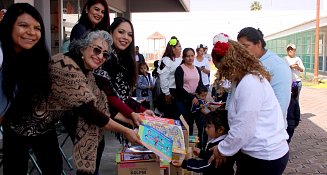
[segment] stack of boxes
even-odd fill
[[[118,175],[160,175],[160,163],[158,157],[152,152],[148,150],[143,149],[141,148],[144,146],[137,146],[129,148],[124,148],[121,152],[116,154],[116,159],[118,171]],[[136,151],[132,149],[136,147],[136,150],[140,150],[142,149],[142,151]]]
[[[159,160],[157,155],[155,159],[147,160],[139,160],[131,161],[121,160],[122,156],[129,154],[133,154],[137,157],[143,157],[139,154],[143,153],[126,153],[126,150],[124,150],[116,155],[121,159],[117,159],[118,175],[198,175],[198,173],[188,171],[184,169],[175,167],[167,161]],[[184,137],[185,150],[185,154],[181,153],[173,153],[172,160],[180,160],[192,158],[194,157],[193,150],[196,146],[196,137],[192,137],[192,135],[190,140],[189,137],[189,127],[187,123],[184,118],[180,115],[180,119],[182,123],[182,130]],[[155,155],[153,152],[151,155]]]

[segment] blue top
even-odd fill
[[[286,119],[287,110],[290,102],[291,92],[292,78],[291,69],[290,69],[288,64],[285,59],[282,58],[277,55],[269,50],[267,50],[267,51],[260,59],[261,62],[265,69],[269,72],[272,77],[270,83],[281,107],[283,115]]]
[[[2,68],[3,56],[3,54],[1,46],[1,41],[0,44],[0,68]]]
[[[8,100],[3,91],[2,86],[3,76],[2,72],[2,68],[0,68],[0,116],[3,116],[7,110],[9,106],[9,104]]]
[[[136,96],[139,97],[145,97],[147,101],[151,102],[152,100],[153,102],[152,89],[147,88],[150,87],[154,87],[154,82],[152,77],[150,73],[147,73],[147,76],[142,75],[138,75],[138,78],[136,88]],[[146,92],[146,93],[143,92],[147,91]]]
[[[0,54],[1,52],[0,57],[1,57],[0,60],[1,60],[0,65],[0,116],[3,116],[9,107],[9,105],[10,105],[8,100],[3,91],[3,86],[2,88],[3,81],[2,64],[3,56],[2,52],[1,43],[0,44]]]

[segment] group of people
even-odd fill
[[[299,121],[300,111],[298,102],[301,85],[300,73],[304,70],[302,60],[294,55],[295,49],[295,45],[291,44],[287,46],[288,55],[285,59],[281,58],[269,50],[265,48],[265,43],[262,32],[258,29],[248,27],[241,30],[237,37],[238,41],[233,41],[225,34],[219,34],[214,37],[213,41],[214,47],[212,51],[212,58],[214,63],[218,70],[216,82],[230,82],[226,106],[228,122],[228,126],[220,124],[214,127],[216,132],[220,131],[220,134],[214,135],[209,131],[212,123],[210,116],[213,112],[205,115],[206,125],[205,129],[210,139],[203,154],[199,154],[199,150],[195,151],[196,155],[201,156],[202,160],[193,159],[185,160],[173,161],[174,166],[181,167],[198,172],[203,172],[206,174],[222,171],[226,174],[234,174],[233,167],[229,164],[235,160],[237,165],[236,174],[282,174],[287,165],[289,154],[289,149],[288,144]],[[193,62],[195,53],[192,48],[184,48],[182,56],[183,60],[182,64],[175,61],[179,58],[168,59],[168,66],[169,70],[174,70],[171,65],[176,64],[180,65],[175,68],[174,78],[169,78],[173,81],[160,81],[167,85],[174,81],[176,89],[171,86],[165,98],[168,98],[175,90],[175,95],[173,95],[179,114],[185,114],[186,118],[191,118],[191,114],[187,113],[189,104],[198,100],[195,97],[196,88],[200,87],[201,81],[199,73],[202,69],[195,67]],[[164,58],[161,60],[164,64],[159,71],[159,78],[162,70],[166,70],[167,65]],[[223,127],[228,130],[222,130],[218,128]],[[215,114],[217,119],[221,114]],[[214,139],[216,145],[211,145]],[[216,164],[218,168],[212,165]],[[225,168],[230,169],[227,172]],[[168,74],[172,75],[171,71]],[[219,110],[214,112],[219,113]]]
[[[149,104],[148,107],[155,109],[155,113],[164,117],[178,120],[180,115],[185,117],[190,129],[188,134],[193,135],[193,125],[195,120],[198,130],[198,134],[200,142],[198,145],[199,148],[204,148],[208,137],[206,136],[204,114],[209,111],[204,109],[209,89],[209,79],[210,67],[209,60],[204,55],[205,46],[200,44],[195,51],[193,48],[185,48],[182,52],[181,45],[177,37],[173,36],[168,42],[162,58],[155,63],[155,68],[152,73],[152,77],[149,72],[149,68],[146,62],[139,62],[139,75],[136,87],[136,96],[140,98],[144,97]]]
[[[109,130],[120,134],[121,141],[142,144],[139,137],[132,128],[141,124],[140,113],[154,116],[152,109],[159,107],[164,117],[178,119],[181,114],[186,118],[192,132],[194,120],[197,124],[201,143],[195,153],[203,158],[202,162],[195,160],[173,161],[172,165],[213,174],[217,170],[225,174],[234,174],[233,164],[236,160],[236,174],[262,174],[281,175],[286,167],[289,155],[288,144],[299,121],[299,96],[301,88],[301,79],[299,75],[304,69],[302,61],[294,55],[296,48],[294,44],[287,46],[289,64],[265,47],[262,31],[249,27],[242,29],[237,37],[238,42],[232,40],[225,34],[217,34],[213,40],[212,59],[217,69],[217,85],[228,82],[228,87],[224,86],[216,87],[219,93],[226,96],[226,110],[219,109],[209,112],[203,111],[203,105],[209,90],[209,78],[210,70],[209,61],[205,54],[205,46],[201,45],[195,50],[191,48],[182,49],[180,41],[174,36],[169,40],[162,58],[158,62],[154,73],[160,88],[149,84],[149,67],[138,54],[135,49],[133,24],[123,17],[118,17],[110,24],[107,0],[88,0],[84,6],[81,17],[72,30],[68,52],[57,54],[51,57],[45,43],[45,30],[42,18],[38,11],[27,3],[17,3],[8,8],[0,24],[0,113],[3,130],[3,175],[15,174],[22,175],[27,173],[29,151],[33,150],[43,175],[59,175],[62,171],[62,161],[55,126],[59,121],[64,124],[73,142],[73,156],[78,175],[89,174],[98,174],[102,154],[105,146],[104,131]],[[155,100],[145,107],[130,96],[134,88],[139,89],[135,92],[140,96],[152,97],[152,89],[157,89]]]
[[[33,151],[43,174],[54,174],[58,175],[62,173],[62,161],[55,127],[60,120],[65,126],[73,142],[73,158],[77,169],[76,174],[98,174],[99,167],[104,147],[104,131],[108,130],[120,133],[124,141],[128,141],[134,144],[141,144],[140,138],[131,126],[138,126],[141,122],[139,115],[144,112],[149,115],[153,115],[152,111],[143,107],[130,97],[130,91],[135,85],[137,78],[137,69],[135,61],[134,40],[134,32],[132,23],[127,19],[120,17],[114,19],[110,26],[108,5],[105,0],[88,0],[84,6],[80,20],[72,30],[69,50],[66,54],[60,53],[51,57],[45,43],[45,30],[42,18],[38,11],[28,3],[16,3],[9,7],[0,25],[1,59],[1,86],[0,90],[1,96],[1,113],[3,132],[3,174],[27,174],[29,150]]]

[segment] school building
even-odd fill
[[[65,40],[70,36],[70,32],[72,28],[77,22],[81,14],[84,5],[87,0],[2,0],[0,3],[0,9],[7,8],[14,3],[27,2],[36,7],[42,16],[45,25],[46,37],[47,44],[53,55],[61,51],[62,45]],[[109,5],[110,13],[110,21],[112,22],[114,18],[118,16],[123,17],[130,19],[131,17],[131,13],[148,12],[190,12],[190,0],[107,0]]]
[[[316,21],[315,19],[295,26],[279,32],[266,36],[265,40],[267,44],[267,47],[282,57],[287,56],[286,47],[289,43],[294,43],[296,46],[296,56],[299,56],[302,60],[305,67],[305,71],[304,74],[308,73],[313,73],[314,69],[315,49],[315,42],[316,36],[315,32],[316,28]],[[327,43],[326,45],[327,37],[326,39],[327,31],[327,16],[320,18],[320,22],[319,45],[319,54],[318,75],[327,75]]]

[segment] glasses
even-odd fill
[[[102,50],[96,46],[88,46],[92,48],[93,48],[93,53],[98,56],[99,55],[102,53],[103,58],[107,60],[108,58],[109,60],[110,54],[110,53],[106,51],[101,52],[103,51]]]

